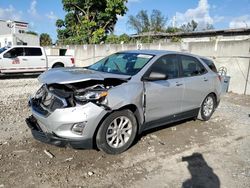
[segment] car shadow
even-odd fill
[[[188,165],[187,167],[191,175],[191,178],[186,180],[182,185],[182,188],[219,188],[220,186],[220,181],[218,176],[214,173],[212,168],[208,165],[204,158],[202,154],[198,153],[194,153],[191,155],[182,157],[182,161],[188,163]]]
[[[0,74],[0,80],[6,80],[17,79],[36,78],[43,72],[38,72],[40,73],[26,73],[18,74],[14,73],[4,74]]]

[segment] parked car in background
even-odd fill
[[[218,74],[215,70],[214,65],[198,56],[184,53],[167,51],[139,50],[116,53],[107,57],[88,67],[82,68],[56,69],[52,69],[40,75],[39,80],[43,85],[29,101],[32,114],[26,121],[31,130],[34,137],[41,141],[58,145],[64,145],[69,144],[74,147],[89,148],[96,146],[101,150],[110,154],[117,154],[123,152],[129,148],[137,135],[149,129],[185,119],[194,118],[198,118],[205,121],[209,120],[219,103],[221,89],[220,78]]]
[[[29,46],[14,46],[10,48],[1,48],[0,51],[0,73],[13,73],[34,72],[39,72],[44,71],[51,68],[66,67],[70,67],[74,66],[74,58],[71,56],[50,56],[46,55],[46,53],[43,47]]]

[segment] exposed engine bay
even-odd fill
[[[45,84],[38,90],[33,99],[32,103],[40,109],[36,109],[45,113],[47,111],[52,112],[59,108],[74,107],[79,105],[83,105],[89,102],[92,102],[98,105],[105,106],[103,107],[108,108],[107,103],[108,103],[106,97],[108,94],[108,90],[123,83],[127,81],[127,80],[118,79],[114,78],[108,78],[103,80],[89,80],[87,81],[68,84],[51,84],[47,85]]]

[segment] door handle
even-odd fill
[[[42,58],[41,60],[45,61],[43,60],[46,60]]]
[[[205,83],[207,81],[209,80],[206,78],[204,78]]]
[[[180,83],[176,83],[176,86],[182,86],[184,84]]]
[[[27,61],[29,59],[22,59],[23,61]]]

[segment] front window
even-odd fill
[[[15,47],[17,48],[13,48],[7,52],[2,56],[5,58],[15,58],[19,56],[23,56],[23,54],[24,52],[22,47]]]
[[[167,55],[160,58],[152,65],[150,69],[151,69],[151,74],[152,72],[156,73],[160,73],[166,75],[166,78],[169,79],[174,79],[179,77],[179,69],[178,60],[175,55]]]
[[[153,55],[144,54],[136,53],[117,53],[107,57],[88,67],[89,69],[104,72],[118,74],[130,75],[134,75],[140,71],[153,57]]]

